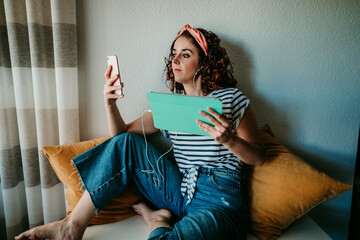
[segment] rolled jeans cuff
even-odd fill
[[[168,232],[172,231],[172,229],[168,227],[159,227],[155,229],[151,232],[151,233],[148,239],[149,240],[155,239],[159,239],[165,236]]]

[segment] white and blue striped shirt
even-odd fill
[[[211,137],[171,131],[165,130],[160,130],[166,137],[170,138],[174,146],[174,153],[175,159],[183,176],[181,187],[181,191],[183,196],[187,195],[187,205],[191,200],[195,191],[199,167],[214,168],[223,168],[231,170],[236,170],[240,160],[224,146],[216,141]],[[216,98],[222,101],[223,107],[223,112],[231,125],[233,133],[236,134],[236,130],[250,102],[246,96],[236,88],[217,89],[206,97]]]

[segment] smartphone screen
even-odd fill
[[[116,86],[116,85],[120,85],[121,83],[120,71],[119,68],[118,59],[116,55],[111,55],[113,56],[107,56],[107,62],[108,66],[112,66],[111,76],[109,77],[113,77],[113,76],[118,74],[119,76],[119,78],[115,81],[113,85]],[[114,94],[123,95],[122,90],[118,90],[114,92],[116,93]]]

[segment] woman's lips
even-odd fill
[[[182,70],[179,69],[174,69],[174,72],[178,72]]]

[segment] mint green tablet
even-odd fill
[[[222,114],[222,102],[218,99],[206,97],[189,96],[185,95],[151,92],[147,93],[154,121],[154,126],[159,129],[200,135],[209,136],[206,132],[199,128],[198,124],[196,122],[197,119],[212,125],[207,119],[199,114],[200,110],[207,112],[207,108],[210,107],[217,111],[220,114]]]

